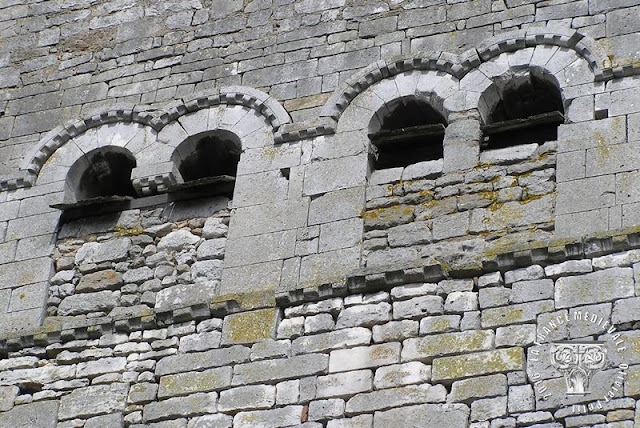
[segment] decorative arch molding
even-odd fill
[[[606,57],[602,53],[593,40],[575,31],[561,28],[534,28],[499,34],[481,43],[477,48],[468,50],[458,55],[445,52],[435,52],[431,54],[415,53],[408,56],[378,61],[366,67],[343,83],[341,87],[334,92],[321,111],[320,119],[333,121],[333,127],[324,122],[324,126],[307,129],[304,136],[312,136],[335,132],[335,128],[346,108],[357,96],[371,86],[384,79],[415,70],[440,71],[460,80],[483,64],[503,54],[543,45],[554,46],[572,51],[587,64],[591,74],[591,81],[600,81],[640,73],[640,64],[611,68],[604,67]],[[286,127],[279,132],[286,135],[286,141],[298,139],[300,131],[286,134]]]
[[[257,115],[262,116],[274,133],[283,125],[291,122],[291,118],[284,108],[276,99],[265,93],[253,88],[238,86],[229,86],[209,90],[195,94],[188,98],[181,100],[165,111],[150,111],[142,109],[141,106],[116,106],[107,111],[98,113],[85,118],[73,121],[58,127],[46,134],[24,159],[17,177],[6,179],[0,181],[0,190],[13,190],[18,188],[29,187],[35,184],[43,167],[54,153],[72,139],[81,135],[89,130],[110,124],[135,124],[152,129],[156,133],[160,132],[167,126],[185,115],[215,106],[224,105],[241,106],[255,111]]]

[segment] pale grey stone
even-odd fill
[[[371,370],[362,370],[317,377],[317,388],[316,392],[317,398],[331,398],[329,397],[343,398],[361,392],[371,391],[373,385],[372,380],[373,376]]]
[[[326,193],[321,196],[313,198],[309,207],[309,225],[325,223],[357,217],[360,215],[364,206],[364,200],[365,194],[364,187],[355,187]]]
[[[82,276],[79,282],[76,286],[75,291],[76,293],[95,292],[95,291],[112,290],[118,289],[123,283],[123,278],[120,273],[110,269],[106,270],[100,271]],[[69,273],[73,271],[65,271]]]
[[[121,261],[126,259],[131,245],[131,240],[128,238],[116,238],[100,243],[92,242],[84,244],[77,252],[75,257],[75,261],[77,265],[95,263],[97,264],[108,261]]]
[[[640,297],[632,297],[634,298],[624,299],[618,300],[614,302],[612,317],[613,324],[619,324],[636,321],[640,320]]]
[[[272,339],[268,339],[254,344],[251,349],[251,356],[250,354],[251,361],[261,360],[269,358],[274,358],[289,357],[291,354],[291,340],[281,340],[277,341]]]
[[[187,230],[182,229],[175,231],[168,234],[161,239],[157,245],[158,250],[168,250],[177,251],[186,248],[199,242],[200,238]]]
[[[176,307],[182,307],[194,304],[206,302],[210,302],[215,295],[217,282],[204,282],[196,284],[184,284],[172,286],[159,291],[156,295],[155,300],[155,307],[158,309],[166,309]]]
[[[375,373],[374,382],[375,389],[382,389],[427,382],[430,381],[431,367],[421,362],[414,361],[402,364],[392,365],[378,368]]]
[[[546,266],[545,269],[545,273],[547,277],[550,277],[555,279],[561,276],[574,275],[572,274],[588,273],[593,271],[591,260],[571,260],[563,262],[558,264]]]
[[[61,398],[58,416],[61,420],[111,413],[124,410],[128,393],[128,385],[120,383],[113,383],[109,385],[99,385],[76,389]]]
[[[300,389],[300,380],[291,380],[287,381],[281,382],[276,385],[276,404],[280,405],[287,404],[293,404],[297,403],[299,399]]]
[[[453,382],[450,394],[447,399],[448,402],[471,402],[477,399],[487,397],[492,397],[506,395],[507,391],[507,377],[503,374],[494,374],[496,375],[482,376]]]
[[[268,409],[275,404],[276,387],[271,385],[253,385],[251,386],[246,386],[229,389],[221,392],[218,403],[218,410],[222,412],[242,410],[247,410]]]
[[[228,415],[222,414],[214,414],[212,415],[206,415],[190,419],[187,428],[231,428],[233,423],[233,417]]]
[[[362,327],[355,327],[353,328],[347,328],[331,332],[313,335],[309,335],[297,338],[292,343],[292,351],[293,355],[307,353],[320,352],[333,349],[337,349],[360,345],[366,345],[370,343],[372,334],[370,330]]]
[[[203,393],[193,394],[187,397],[179,397],[171,398],[161,401],[150,403],[144,406],[143,413],[143,421],[150,422],[171,418],[175,418],[191,416],[195,416],[204,413],[216,413],[217,393],[213,392]]]
[[[396,300],[405,300],[409,298],[431,294],[435,294],[437,289],[437,284],[427,283],[423,284],[411,284],[395,287],[391,291],[391,296]]]
[[[130,387],[128,398],[128,403],[139,404],[144,404],[155,400],[157,395],[158,385],[154,383],[136,383]]]
[[[420,334],[424,335],[437,333],[441,333],[459,330],[461,319],[461,315],[441,315],[439,316],[429,316],[425,317],[420,320]]]
[[[526,412],[535,410],[535,403],[533,387],[530,385],[509,386],[508,403],[508,410],[510,413],[521,412]]]
[[[283,380],[315,375],[327,371],[329,356],[321,354],[311,354],[309,355],[300,355],[285,359],[257,361],[245,364],[236,365],[234,369],[233,384],[240,385],[263,382],[273,380]]]
[[[160,359],[157,363],[155,369],[155,375],[160,376],[209,368],[235,364],[249,361],[250,349],[244,346],[236,345],[234,346],[202,352],[197,352],[185,354],[170,355]]]
[[[515,282],[529,280],[533,280],[540,279],[544,277],[544,270],[541,266],[537,265],[533,265],[528,267],[506,272],[504,276],[504,282],[507,284],[511,284]]]
[[[377,410],[383,410],[391,408],[398,407],[408,404],[414,404],[440,402],[444,402],[447,394],[446,389],[441,385],[435,385],[423,384],[421,385],[413,385],[370,392],[356,395],[347,401],[346,410],[347,414],[352,413],[371,412]]]
[[[343,416],[345,408],[345,401],[341,399],[329,399],[325,400],[314,400],[309,405],[309,418],[311,421],[324,420]]]
[[[474,292],[453,292],[447,295],[446,300],[444,304],[444,312],[462,312],[473,311],[478,309],[478,293]]]
[[[135,283],[140,284],[148,280],[153,279],[155,273],[149,267],[145,266],[135,269],[130,269],[125,272],[122,276],[122,280],[126,283]]]
[[[124,427],[123,417],[122,413],[114,413],[107,415],[99,416],[88,419],[85,423],[84,428],[100,428],[107,427],[120,428]]]
[[[426,315],[437,314],[441,314],[443,311],[443,299],[439,296],[423,296],[417,297],[405,301],[393,302],[393,313],[394,319],[413,318],[422,317]]]
[[[64,270],[59,272],[58,272],[50,279],[50,283],[53,285],[62,285],[60,284],[68,283],[72,281],[75,274],[75,270]]]
[[[221,238],[226,236],[228,230],[228,226],[224,222],[222,218],[218,217],[211,217],[206,220],[202,233],[202,237],[206,239],[212,239]]]
[[[306,317],[304,324],[305,333],[318,333],[333,330],[335,326],[335,322],[333,318],[330,314],[320,314],[312,316]]]
[[[304,331],[305,317],[295,317],[293,318],[289,318],[282,320],[278,326],[277,334],[277,338],[281,339],[290,338],[292,339],[303,335]]]
[[[336,324],[337,329],[360,326],[369,327],[376,324],[380,324],[391,320],[391,314],[392,306],[386,302],[382,302],[377,304],[352,306],[341,311],[338,317]]]
[[[387,229],[389,245],[393,247],[409,246],[422,244],[431,242],[432,238],[432,229],[429,222],[418,221],[400,225]]]
[[[491,349],[493,345],[495,333],[490,330],[478,330],[476,331],[470,331],[438,334],[423,337],[406,339],[403,343],[402,355],[402,361],[420,360],[426,362],[430,362],[433,358],[448,355],[465,352],[471,352]]]
[[[109,358],[103,358],[92,361],[82,362],[78,363],[76,375],[79,377],[89,377],[89,378],[108,373],[114,373],[123,372],[125,369],[127,361],[125,357],[111,357]]]
[[[17,397],[20,390],[17,386],[2,386],[0,389],[0,412],[5,412],[13,408],[15,398]]]
[[[62,300],[62,301],[58,307],[58,314],[62,316],[84,314],[94,312],[104,311],[108,312],[118,305],[118,294],[111,291],[103,291],[95,293],[88,293],[69,296]]]
[[[496,328],[496,338],[495,343],[497,347],[506,346],[524,346],[532,344],[536,337],[536,325],[526,324],[524,325],[515,325]]]
[[[454,292],[472,291],[474,284],[473,279],[469,279],[443,280],[438,283],[437,294],[448,294]]]
[[[481,316],[482,326],[486,328],[491,328],[506,325],[523,323],[535,320],[538,315],[545,312],[551,312],[554,308],[554,303],[552,299],[518,304],[514,304],[507,306],[495,308],[484,309]]]
[[[213,331],[209,332],[205,332],[183,336],[180,339],[179,351],[185,353],[197,351],[203,351],[219,347],[220,345],[222,335],[220,331]]]
[[[327,422],[327,428],[372,428],[373,424],[373,415],[360,415],[352,418],[338,419],[334,419]]]
[[[400,343],[388,343],[362,347],[358,347],[342,350],[335,350],[330,352],[329,367],[329,372],[337,372],[354,370],[398,363],[400,360]]]
[[[493,164],[508,164],[529,159],[529,158],[533,157],[537,150],[538,146],[537,144],[525,144],[502,149],[488,150],[481,153],[480,158],[480,163]]]
[[[507,415],[507,398],[505,395],[504,397],[500,397],[476,400],[471,403],[471,420],[483,421]]]
[[[20,428],[56,428],[58,420],[58,402],[53,400],[38,402],[27,404],[18,405],[12,409],[0,414],[0,426]]]
[[[555,295],[556,308],[562,308],[585,304],[610,301],[621,298],[630,297],[634,296],[633,270],[630,268],[613,268],[599,271],[580,276],[564,277],[559,278],[556,282]]]
[[[199,260],[216,259],[223,259],[225,252],[226,238],[218,238],[216,239],[210,239],[206,240],[199,245],[196,253]]]
[[[605,269],[613,267],[624,267],[631,266],[636,263],[640,261],[640,250],[631,250],[625,252],[606,255],[605,256],[597,257],[592,259],[592,264],[594,269],[597,270]]]
[[[271,427],[275,428],[295,425],[300,423],[302,414],[303,406],[287,406],[281,408],[270,410],[242,412],[237,413],[234,417],[233,426],[237,428],[253,428],[257,426]]]
[[[374,428],[381,428],[394,426],[399,420],[403,421],[403,428],[424,428],[424,421],[427,421],[434,426],[443,427],[466,427],[469,416],[469,408],[464,405],[457,404],[446,406],[439,404],[421,404],[423,405],[409,406],[375,413],[374,418]]]
[[[554,293],[554,285],[552,280],[547,279],[538,280],[520,281],[512,284],[511,302],[518,303],[539,300],[543,300],[552,298]]]
[[[387,323],[379,325],[374,325],[372,329],[373,331],[373,338],[374,342],[385,342],[400,341],[410,337],[414,337],[418,335],[419,326],[418,321],[410,320],[402,320],[400,321],[391,321]]]

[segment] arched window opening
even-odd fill
[[[187,139],[176,148],[172,158],[182,178],[183,183],[179,184],[176,188],[197,187],[205,185],[209,186],[214,185],[219,186],[225,184],[223,194],[233,190],[237,168],[241,152],[241,143],[236,135],[227,131],[218,130],[196,135]]]
[[[423,161],[435,160],[443,158],[443,143],[446,120],[440,113],[427,102],[414,98],[399,99],[392,105],[387,106],[388,113],[381,118],[380,130],[368,135],[376,151],[375,169],[382,169],[406,166]]]
[[[66,198],[75,202],[86,201],[111,197],[122,197],[118,199],[129,199],[135,197],[136,193],[130,179],[132,170],[136,165],[136,160],[128,150],[119,147],[111,146],[96,149],[88,153],[73,164],[68,174],[67,190],[74,195]]]
[[[564,122],[564,110],[561,93],[556,85],[542,76],[527,72],[521,75],[513,76],[507,83],[497,90],[499,99],[491,111],[482,129],[484,138],[480,148],[484,150],[503,148],[516,145],[532,143],[540,143],[557,140],[557,127]]]

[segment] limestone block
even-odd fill
[[[102,374],[123,372],[126,366],[127,360],[125,357],[111,357],[107,358],[103,358],[92,361],[82,362],[78,363],[76,373],[77,377],[87,377],[91,378]]]
[[[305,287],[316,286],[343,281],[348,274],[359,267],[360,253],[359,247],[352,247],[306,256],[302,258],[300,269],[300,286]]]
[[[373,428],[382,428],[395,426],[399,420],[403,422],[403,428],[423,428],[426,420],[435,427],[464,427],[468,425],[469,409],[466,405],[457,404],[446,406],[439,404],[423,404],[421,405],[411,406],[388,410],[383,412],[376,412],[374,416],[374,423]]]
[[[344,416],[345,402],[341,399],[329,399],[325,400],[318,400],[312,401],[309,405],[309,419],[313,421],[322,420]]]
[[[592,263],[594,270],[599,270],[614,267],[625,267],[630,266],[640,261],[640,251],[636,250],[631,250],[626,252],[610,254],[604,256],[593,258]]]
[[[155,273],[148,266],[144,266],[139,268],[127,270],[122,276],[122,280],[126,283],[135,283],[140,284],[148,280],[153,279]]]
[[[337,329],[360,326],[369,327],[375,324],[380,324],[391,320],[391,305],[385,302],[380,302],[382,303],[367,305],[359,305],[347,308],[341,311],[338,317],[336,324]]]
[[[483,327],[490,328],[506,325],[522,323],[535,320],[538,314],[554,310],[554,302],[550,300],[539,301],[519,304],[514,304],[507,306],[487,309],[483,310],[481,318]]]
[[[431,294],[436,294],[437,284],[429,283],[422,284],[410,284],[394,287],[391,291],[391,296],[396,300],[405,300],[409,298]]]
[[[603,146],[603,144],[608,147],[626,142],[626,124],[624,118],[620,117],[612,117],[596,121],[592,121],[581,123],[561,125],[558,128],[558,153],[576,150],[584,150]]]
[[[444,402],[446,398],[446,389],[441,385],[435,385],[424,384],[420,385],[413,385],[376,391],[368,393],[357,394],[348,401],[345,409],[347,414],[369,412],[403,406],[407,404],[418,404],[425,403]]]
[[[348,372],[317,377],[317,388],[316,392],[317,398],[328,398],[332,397],[343,398],[357,393],[371,391],[372,389],[372,372],[369,370],[362,370],[358,371]]]
[[[221,392],[218,403],[218,410],[222,412],[242,410],[247,410],[268,409],[275,404],[276,387],[271,385],[253,385],[251,386],[245,386],[229,389]]]
[[[76,252],[75,261],[77,265],[92,263],[96,263],[97,264],[108,261],[122,261],[126,259],[128,255],[128,251],[131,246],[131,240],[128,238],[115,238],[101,243],[89,242],[91,243],[86,243]]]
[[[515,325],[496,328],[496,338],[495,343],[496,347],[511,346],[524,346],[532,344],[536,337],[536,325],[526,324],[522,325]]]
[[[206,239],[212,239],[221,238],[226,236],[228,230],[228,226],[224,222],[222,218],[218,217],[211,217],[206,220],[203,229],[202,233],[202,237]]]
[[[362,240],[363,223],[362,219],[356,218],[350,219],[323,224],[320,227],[319,246],[318,248],[319,252],[323,252],[346,248],[356,247]]]
[[[375,373],[374,382],[374,388],[379,389],[392,388],[406,385],[423,383],[429,381],[431,376],[431,367],[421,362],[414,361],[408,363],[392,365],[378,368]]]
[[[544,277],[544,270],[541,266],[537,265],[533,265],[528,267],[506,272],[504,278],[506,284],[511,284],[515,282],[521,281],[532,280],[540,279]]]
[[[633,270],[630,268],[613,268],[587,274],[580,276],[559,278],[556,282],[555,295],[556,308],[564,308],[578,305],[611,301],[616,299],[634,296]]]
[[[278,327],[277,334],[277,338],[280,339],[290,338],[292,339],[303,335],[304,329],[305,317],[295,317],[282,320]]]
[[[203,242],[198,246],[196,255],[199,260],[218,259],[224,259],[226,242],[227,242],[226,238],[215,238],[213,239],[208,239]]]
[[[433,219],[433,240],[441,240],[459,236],[463,236],[468,233],[470,224],[470,216],[469,212],[461,212],[437,217]]]
[[[362,155],[352,156],[335,159],[314,162],[307,166],[305,173],[303,192],[306,197],[338,190],[366,185],[366,177],[368,165],[368,154]]]
[[[545,275],[554,279],[556,279],[561,276],[573,275],[574,274],[588,273],[593,271],[591,260],[571,260],[557,264],[546,266],[545,269]]]
[[[178,307],[183,307],[198,303],[210,302],[215,294],[216,288],[216,282],[209,283],[205,282],[196,284],[182,284],[169,287],[159,291],[156,295],[155,309],[166,309]]]
[[[100,271],[82,276],[78,284],[76,285],[75,292],[80,293],[93,292],[107,290],[114,290],[119,288],[123,283],[123,279],[121,274],[111,269]],[[72,271],[64,271],[67,272],[74,272]]]
[[[612,324],[619,324],[636,321],[640,321],[640,297],[632,297],[634,298],[624,299],[618,300],[614,302],[612,318]]]
[[[237,345],[203,352],[197,352],[186,354],[180,354],[163,357],[156,363],[155,374],[158,376],[205,369],[213,367],[218,367],[246,362],[249,361],[250,349],[244,346]]]
[[[19,392],[19,388],[16,386],[4,386],[0,388],[0,412],[5,412],[11,409],[14,405],[14,401],[17,396]]]
[[[504,287],[492,287],[488,288],[484,288],[479,290],[479,304],[482,309],[499,306],[503,306],[508,304],[510,300],[511,296],[511,289]]]
[[[503,374],[494,374],[496,375],[482,376],[453,382],[451,390],[447,400],[449,402],[471,402],[480,398],[500,396],[506,395],[507,391],[507,377]]]
[[[124,410],[128,393],[128,385],[120,383],[113,383],[109,385],[98,385],[75,389],[71,393],[61,397],[58,415],[60,420],[65,420],[80,417],[84,417],[111,413]]]
[[[507,398],[505,395],[504,397],[500,397],[476,400],[471,403],[471,420],[478,421],[485,421],[507,415]]]
[[[415,318],[422,317],[426,315],[439,314],[443,313],[444,310],[442,297],[438,296],[420,296],[408,300],[395,302],[393,304],[393,315],[394,319]]]
[[[238,166],[238,175],[251,174],[267,171],[271,171],[286,168],[290,168],[294,166],[299,165],[301,156],[301,145],[298,143],[292,143],[290,144],[284,144],[280,146],[272,146],[261,148],[245,150],[240,159]]]
[[[180,396],[203,392],[208,392],[228,387],[231,383],[232,367],[220,367],[198,372],[189,372],[162,376],[159,383],[158,394],[159,399],[170,397]]]
[[[269,289],[276,289],[280,284],[283,264],[282,260],[276,260],[267,262],[243,266],[225,268],[222,273],[222,282],[219,294],[222,295],[255,291],[263,291]]]
[[[410,337],[414,337],[418,335],[419,325],[417,321],[409,320],[403,320],[399,321],[393,321],[379,325],[375,325],[372,327],[373,333],[373,338],[374,342],[383,342],[400,341]]]
[[[373,415],[360,415],[352,418],[338,419],[334,419],[327,422],[327,428],[371,428],[373,425]]]
[[[480,154],[480,162],[486,164],[509,164],[526,160],[533,157],[537,151],[538,145],[536,144],[524,144],[501,149],[497,149],[484,151]]]
[[[9,312],[25,311],[31,309],[39,309],[43,308],[48,297],[48,288],[47,284],[43,282],[44,283],[26,285],[21,287],[15,288],[11,291],[11,297],[9,303]]]
[[[431,242],[432,238],[432,227],[429,222],[416,221],[407,224],[403,224],[387,229],[388,240],[391,247],[398,247],[411,246]]]
[[[516,201],[508,202],[496,209],[483,208],[472,210],[471,214],[469,230],[473,232],[483,232],[527,225],[552,221],[553,217],[553,212],[554,197],[549,194],[538,199],[523,201]]]
[[[397,267],[405,265],[413,265],[418,263],[420,259],[419,253],[416,248],[394,248],[389,250],[375,251],[371,252],[367,255],[366,264],[368,268],[383,269],[381,268],[389,269],[392,267]]]
[[[101,428],[105,427],[122,428],[124,427],[123,418],[122,413],[114,413],[112,414],[99,416],[88,419],[85,423],[84,428]]]
[[[478,293],[474,292],[464,292],[459,291],[448,294],[446,300],[444,304],[444,312],[461,312],[473,311],[478,309]]]
[[[179,341],[179,351],[185,353],[197,351],[203,351],[219,347],[221,340],[221,331],[211,331],[209,332],[205,332],[183,336]]]
[[[32,427],[45,428],[56,428],[58,420],[58,402],[53,400],[43,401],[20,405],[6,412],[0,413],[0,426],[22,428]]]
[[[513,371],[524,370],[524,349],[517,347],[467,354],[463,360],[457,356],[434,358],[432,366],[432,380],[436,381],[462,378],[487,374],[499,373]]]
[[[554,290],[554,284],[552,280],[548,279],[543,279],[541,280],[520,281],[512,284],[511,301],[514,303],[529,302],[529,301],[542,300],[553,298]]]
[[[158,385],[154,383],[138,383],[131,386],[129,393],[127,402],[131,404],[144,404],[155,400],[157,395]]]
[[[158,421],[163,419],[185,417],[199,415],[203,413],[216,413],[217,392],[205,393],[193,394],[187,397],[182,397],[170,398],[166,400],[150,403],[144,406],[143,413],[143,421],[148,422]]]
[[[267,234],[230,239],[227,240],[224,263],[224,267],[232,267],[265,262],[293,257],[294,253],[296,238],[296,230],[289,230]]]
[[[306,226],[309,209],[309,198],[281,201],[277,201],[254,206],[237,208],[235,214],[231,217],[228,234],[229,238],[234,238],[261,234],[293,229]]]
[[[276,385],[276,403],[279,405],[288,404],[292,404],[297,403],[299,399],[300,387],[300,380],[291,380],[287,381],[281,382]]]
[[[510,413],[517,412],[522,412],[533,411],[535,408],[535,403],[533,387],[530,385],[517,385],[509,387],[508,402],[508,409]]]
[[[88,293],[69,296],[62,300],[58,308],[58,314],[62,316],[84,314],[92,312],[98,312],[103,311],[108,312],[118,305],[118,294],[111,291],[103,291],[95,293]]]
[[[478,278],[478,288],[490,287],[502,285],[503,281],[502,276],[500,272],[494,272],[487,274],[483,275]]]
[[[259,426],[271,427],[275,428],[295,425],[300,423],[303,409],[303,406],[288,406],[277,409],[257,411],[240,412],[235,415],[233,421],[234,428],[252,428]]]
[[[444,333],[452,331],[459,330],[461,323],[461,315],[441,315],[439,316],[430,316],[420,319],[420,334],[424,335],[436,333]]]
[[[362,215],[365,222],[365,230],[380,229],[385,229],[402,224],[410,223],[414,217],[414,207],[410,205],[393,205],[388,207],[378,208],[364,212]]]
[[[365,187],[353,187],[347,189],[332,191],[312,199],[309,208],[309,225],[325,223],[357,217],[361,214],[364,205]]]
[[[308,335],[295,339],[292,343],[292,351],[293,355],[317,352],[321,352],[329,350],[361,345],[368,345],[371,340],[371,331],[362,327],[356,327],[337,330],[338,331],[312,335]]]
[[[233,344],[254,343],[263,340],[275,337],[276,330],[279,317],[279,310],[275,309],[264,309],[233,314],[226,316],[223,323],[222,332],[222,345]]]
[[[233,385],[240,385],[278,380],[294,379],[326,372],[328,365],[329,356],[321,354],[310,354],[308,355],[300,355],[285,359],[269,360],[257,361],[245,364],[236,365],[234,369]]]
[[[364,347],[357,347],[344,350],[335,350],[330,352],[329,369],[330,373],[374,367],[391,364],[398,363],[400,359],[400,343],[389,343],[385,344],[381,344]]]
[[[304,327],[305,333],[309,334],[318,333],[334,330],[335,326],[335,322],[333,318],[330,314],[319,314],[311,316],[305,318]]]
[[[460,353],[492,349],[494,338],[494,332],[490,330],[486,331],[481,330],[452,333],[447,333],[407,339],[403,342],[402,357],[402,361],[418,360],[429,362],[435,357]]]

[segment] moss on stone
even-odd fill
[[[253,343],[271,338],[274,335],[278,310],[274,308],[266,309],[245,312],[231,315],[226,318],[223,333],[231,343]]]

